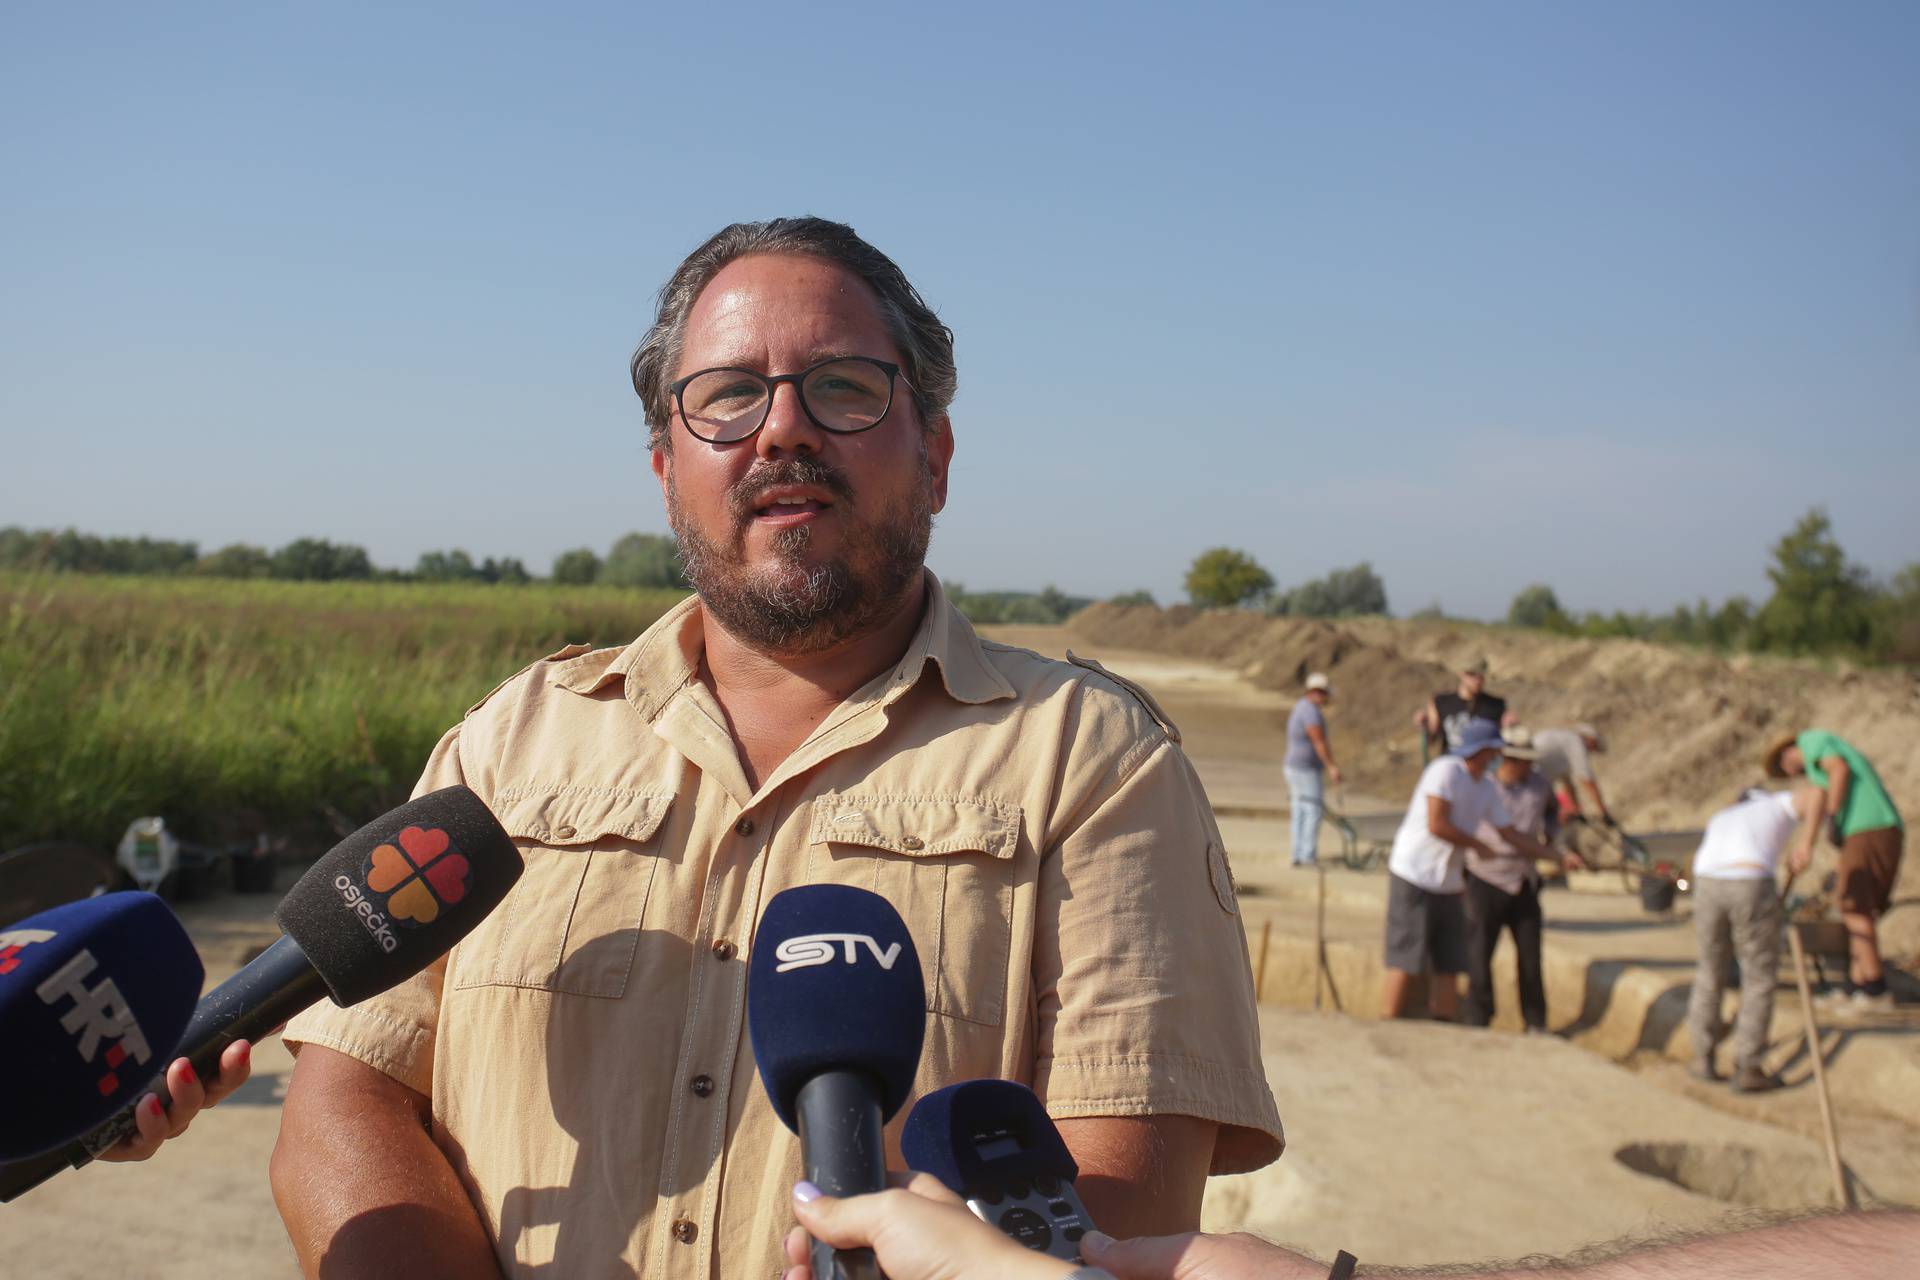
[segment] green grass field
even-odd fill
[[[221,842],[265,829],[324,841],[331,811],[362,822],[404,799],[438,736],[500,680],[565,643],[620,644],[634,637],[681,597],[677,592],[591,587],[249,581],[0,574],[0,851],[40,839],[74,839],[111,849],[132,817],[158,813],[186,837]]]

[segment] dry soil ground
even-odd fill
[[[1207,1225],[1254,1229],[1323,1254],[1344,1247],[1373,1262],[1443,1262],[1566,1250],[1584,1243],[1679,1226],[1705,1226],[1742,1207],[1790,1208],[1821,1204],[1827,1192],[1810,1091],[1804,1084],[1766,1099],[1740,1099],[1690,1081],[1653,1046],[1622,1066],[1607,1032],[1622,1015],[1616,1010],[1572,1038],[1530,1037],[1269,1007],[1262,1011],[1267,1072],[1288,1130],[1288,1154],[1258,1175],[1215,1180],[1208,1193]],[[147,1165],[98,1165],[63,1176],[0,1211],[0,1275],[80,1280],[106,1275],[212,1280],[290,1274],[293,1266],[264,1175],[290,1061],[276,1042],[259,1050],[255,1077],[238,1098],[197,1121],[191,1134]],[[1279,730],[1290,695],[1201,647],[1180,655],[1086,644],[1092,655],[1150,686],[1182,728],[1214,798],[1252,848],[1284,848]],[[1874,1097],[1842,1096],[1842,1130],[1863,1189],[1880,1202],[1920,1203],[1920,1132]],[[1305,891],[1283,871],[1256,866],[1257,856],[1239,860],[1250,935],[1267,919],[1281,936],[1267,966],[1270,1001],[1303,1002]],[[185,912],[216,981],[272,933],[264,900],[227,897]],[[1335,881],[1333,922],[1353,932],[1341,961],[1356,1008],[1367,1007],[1377,921],[1377,875]],[[1361,665],[1334,668],[1345,692],[1336,730],[1362,765],[1352,808],[1399,804],[1407,761],[1362,745],[1352,713]],[[1874,1081],[1901,1081],[1900,1070],[1920,1070],[1912,1035],[1888,1026]],[[1084,641],[1055,629],[998,629],[998,638],[1057,654]],[[1671,964],[1653,957],[1667,985],[1614,1003],[1645,1019],[1672,984]],[[1578,991],[1554,1020],[1577,1024],[1586,1013]],[[1582,909],[1604,926],[1587,932],[1612,937],[1606,905]],[[1409,692],[1444,678],[1444,662],[1433,662]],[[1671,807],[1676,821],[1698,813],[1692,801]]]

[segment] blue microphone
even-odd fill
[[[145,892],[116,892],[60,906],[0,928],[0,1046],[0,1096],[18,1100],[0,1127],[0,1160],[15,1160],[60,1146],[124,1109],[147,1088],[171,1058],[197,1005],[204,977],[203,964],[182,925],[159,897]]]
[[[884,1190],[886,1181],[883,1127],[910,1096],[924,1038],[926,992],[917,953],[903,920],[885,899],[859,888],[812,884],[780,892],[770,900],[756,928],[749,961],[747,1007],[751,1044],[762,1083],[778,1117],[799,1135],[807,1179],[831,1195],[846,1196]],[[862,1280],[881,1276],[870,1249],[838,1251],[815,1241],[811,1261],[816,1280]]]
[[[1079,1263],[1079,1241],[1094,1226],[1073,1186],[1079,1168],[1034,1092],[1019,1083],[991,1078],[956,1083],[921,1098],[909,1115],[902,1132],[902,1152],[909,1168],[932,1174],[966,1201],[975,1214],[1028,1248]]]

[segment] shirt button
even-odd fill
[[[716,960],[723,962],[731,960],[736,954],[735,944],[725,939],[717,939],[711,945],[711,953]]]
[[[560,825],[554,829],[554,833],[555,837],[561,840],[565,840],[573,838],[576,834],[576,828],[569,825]]]
[[[751,836],[755,828],[755,823],[749,818],[743,817],[736,823],[735,830],[736,834],[742,837]]]
[[[715,1085],[713,1080],[710,1076],[703,1074],[695,1077],[690,1081],[691,1092],[697,1097],[706,1098],[714,1092]]]
[[[918,837],[910,835],[903,837],[902,842],[902,847],[910,851],[918,851],[924,848],[924,841]]]
[[[691,1244],[698,1238],[698,1225],[690,1220],[682,1218],[674,1221],[671,1228],[674,1239],[683,1244]]]

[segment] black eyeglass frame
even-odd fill
[[[780,375],[766,375],[755,370],[732,366],[719,366],[696,371],[670,384],[667,388],[683,425],[693,437],[707,443],[732,444],[751,439],[763,428],[771,412],[774,397],[780,384],[793,383],[803,411],[814,426],[831,434],[842,435],[860,434],[882,425],[890,415],[896,380],[915,393],[915,388],[903,375],[897,363],[861,355],[839,355],[822,360],[795,373]],[[805,393],[804,379],[826,366],[855,360],[874,366],[888,375],[888,400],[881,414],[868,426],[848,429],[828,426],[814,413]],[[706,375],[721,372],[744,374],[762,383],[767,390],[760,421],[751,430],[725,441],[705,436],[693,428],[684,406],[683,392],[692,382]]]

